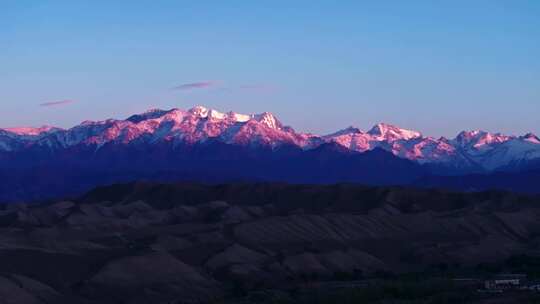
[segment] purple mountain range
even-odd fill
[[[409,184],[433,175],[451,176],[473,174],[492,174],[496,172],[522,172],[540,168],[540,139],[532,134],[517,136],[498,134],[481,131],[463,131],[453,139],[426,137],[419,132],[381,123],[366,131],[351,127],[326,135],[301,133],[283,124],[271,113],[252,114],[224,113],[200,106],[190,109],[152,110],[120,120],[86,121],[70,129],[52,127],[0,129],[0,181],[4,182],[0,200],[36,199],[77,193],[101,184],[142,179],[172,180],[183,179],[217,182],[234,180],[243,181],[279,181],[309,183],[357,182],[369,184]]]

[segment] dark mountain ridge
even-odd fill
[[[94,146],[76,146],[61,152],[49,152],[37,149],[14,153],[5,153],[0,156],[0,202],[33,201],[79,195],[97,186],[134,181],[147,181],[164,182],[187,181],[214,183],[237,182],[277,182],[313,184],[353,183],[369,185],[400,185],[424,188],[445,188],[463,191],[478,191],[494,189],[532,193],[540,193],[540,175],[538,170],[455,176],[433,175],[433,165],[422,165],[396,156],[380,148],[361,153],[348,150],[334,143],[324,144],[314,149],[304,150],[292,145],[285,145],[273,149],[262,147],[249,147],[227,144],[210,140],[203,143],[192,145],[166,143],[150,145],[119,145],[111,143],[98,148]]]
[[[0,201],[36,200],[77,195],[100,185],[141,180],[158,181],[198,181],[211,183],[237,181],[266,181],[300,183],[322,183],[351,182],[372,185],[390,185],[409,184],[427,173],[423,167],[408,160],[398,158],[386,151],[379,149],[362,153],[348,151],[335,144],[326,144],[312,150],[305,151],[293,146],[282,146],[276,149],[258,148],[224,144],[216,141],[208,141],[197,145],[175,145],[169,144],[141,145],[124,145],[108,144],[99,148],[83,146],[79,146],[57,153],[26,152],[6,155],[0,160]]]
[[[271,203],[279,209],[287,210],[302,209],[317,211],[326,211],[355,212],[366,213],[375,208],[380,208],[389,203],[394,205],[401,213],[434,211],[441,212],[452,211],[460,209],[481,207],[493,211],[514,210],[518,208],[531,207],[540,208],[540,194],[530,195],[498,190],[490,190],[474,192],[463,192],[440,189],[426,189],[397,186],[384,187],[342,183],[329,185],[273,183],[226,183],[222,184],[134,182],[97,187],[76,200],[80,203],[89,203],[99,201],[108,201],[114,204],[122,204],[137,201],[143,201],[156,208],[173,208],[176,201],[184,205],[197,205],[211,201],[226,201],[235,205],[262,205]]]

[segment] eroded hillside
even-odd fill
[[[376,188],[351,185],[315,186],[275,184],[235,184],[208,186],[197,184],[157,184],[135,183],[99,188],[77,200],[56,202],[40,205],[5,205],[0,213],[0,287],[1,296],[23,298],[25,303],[113,303],[208,302],[233,294],[237,289],[252,290],[264,288],[283,289],[310,281],[332,280],[337,276],[369,277],[381,273],[401,273],[419,271],[441,264],[463,267],[502,260],[520,254],[534,254],[540,247],[540,198],[502,192],[464,193],[398,188]]]

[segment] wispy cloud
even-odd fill
[[[219,83],[215,81],[203,81],[201,82],[197,82],[181,84],[172,88],[174,90],[185,90],[202,89],[214,87]]]
[[[271,84],[259,83],[248,83],[237,85],[230,86],[225,84],[221,81],[208,80],[210,81],[205,81],[181,84],[172,88],[172,90],[182,90],[184,91],[200,89],[212,89],[216,91],[224,92],[241,91],[246,91],[269,92],[273,92],[278,90],[277,86]]]
[[[67,100],[62,100],[56,101],[46,102],[39,104],[39,106],[46,107],[61,106],[71,104],[75,102],[74,100],[66,99]]]

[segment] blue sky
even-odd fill
[[[41,1],[8,0],[0,2],[0,127],[54,125],[69,127],[87,119],[123,118],[150,108],[189,108],[199,103],[222,111],[253,112],[271,111],[284,122],[304,132],[327,133],[352,125],[365,129],[381,121],[419,130],[431,136],[452,136],[464,129],[482,129],[513,134],[540,133],[540,1],[534,1],[284,1]]]

